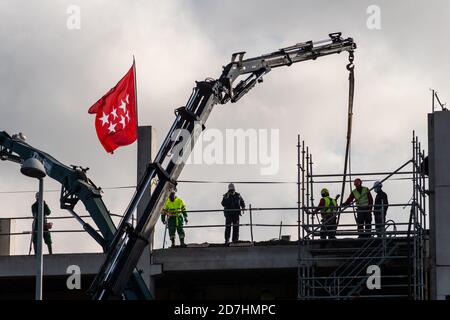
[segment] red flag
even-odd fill
[[[89,114],[96,114],[95,123],[96,131],[99,139],[106,151],[112,153],[117,147],[128,145],[134,142],[137,138],[137,113],[136,98],[135,75],[135,65],[133,61],[133,65],[124,77],[107,93],[88,109]]]

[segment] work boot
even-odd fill
[[[185,249],[186,245],[184,241],[184,238],[181,238],[180,241],[180,245],[183,249],[184,247]]]
[[[175,239],[171,239],[171,248],[174,248],[175,246]]]

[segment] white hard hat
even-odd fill
[[[376,188],[382,188],[383,186],[381,182],[379,181],[375,181],[373,186],[374,190]]]

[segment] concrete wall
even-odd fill
[[[154,264],[161,264],[163,272],[220,270],[253,269],[272,269],[297,268],[297,257],[298,247],[295,245],[275,246],[224,247],[192,248],[161,249],[153,251],[153,260]]]
[[[0,235],[0,256],[6,256],[14,254],[13,250],[14,246],[14,237],[8,234],[16,232],[15,231],[15,220],[7,219],[0,219],[0,234],[4,234],[5,235]]]
[[[429,114],[428,119],[429,153],[429,179],[430,201],[430,253],[431,271],[430,275],[431,295],[431,299],[446,299],[450,297],[450,111],[441,111]]]
[[[81,275],[92,275],[97,273],[105,257],[105,253],[82,253],[80,254],[62,254],[44,255],[43,261],[44,267],[44,276],[60,276],[64,275],[69,276],[67,272],[67,268],[72,265],[76,265],[80,267]],[[0,257],[0,278],[23,277],[35,276],[36,274],[35,255],[21,255],[19,256],[7,256]]]
[[[138,126],[138,139],[137,162],[137,183],[138,185],[145,173],[147,167],[153,160],[156,150],[156,134],[155,129],[150,126]],[[138,263],[137,268],[142,270],[142,276],[151,293],[154,295],[152,281],[150,271],[151,257],[151,253],[153,241],[153,235],[149,238],[150,244],[144,251]],[[141,201],[137,208],[137,218],[139,219],[144,213],[144,207],[143,203],[148,203],[152,189],[151,185],[145,192]]]

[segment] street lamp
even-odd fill
[[[25,160],[20,169],[21,173],[29,177],[36,178],[39,180],[39,193],[38,206],[37,229],[37,241],[35,250],[36,260],[36,283],[35,300],[42,300],[42,289],[43,267],[42,243],[43,235],[43,219],[44,221],[43,212],[43,179],[46,175],[45,169],[41,161],[35,158],[30,158]]]

